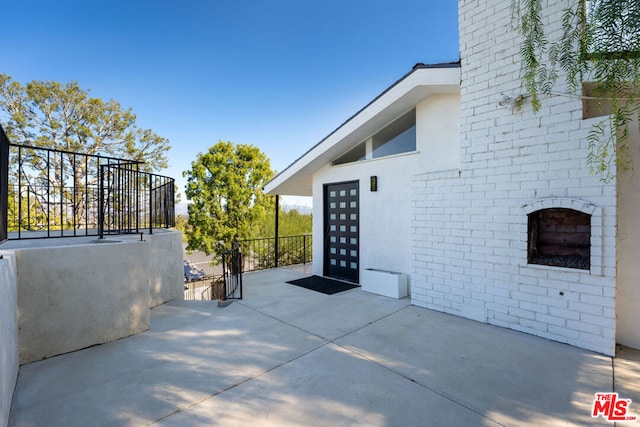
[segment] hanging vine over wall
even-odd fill
[[[522,65],[521,78],[535,112],[540,110],[542,104],[541,97],[563,95],[553,90],[560,78],[564,79],[569,95],[582,95],[583,82],[589,82],[592,89],[591,97],[598,101],[604,111],[611,113],[595,124],[588,135],[589,152],[587,160],[592,173],[600,175],[605,182],[614,178],[613,161],[623,170],[629,166],[628,146],[629,127],[635,118],[640,119],[640,0],[569,0],[562,17],[562,28],[557,39],[550,40],[544,24],[548,19],[545,12],[557,10],[549,5],[552,0],[512,0],[514,21],[522,39],[520,53]]]

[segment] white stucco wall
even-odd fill
[[[619,172],[617,178],[618,192],[617,263],[617,285],[616,304],[617,324],[616,337],[618,343],[635,348],[640,348],[640,264],[637,257],[640,252],[640,152],[637,148],[640,144],[640,132],[637,122],[629,125],[628,143],[633,148],[629,150],[633,166],[631,170]]]
[[[17,302],[17,286],[14,267],[12,264],[13,260],[8,256],[0,261],[0,427],[5,427],[8,423],[11,404],[19,367],[18,350]]]
[[[313,272],[319,275],[323,275],[323,245],[324,241],[323,216],[323,184],[358,180],[360,184],[359,202],[360,206],[360,240],[359,245],[360,269],[375,268],[408,273],[410,268],[410,219],[408,210],[409,206],[409,186],[411,170],[415,169],[418,159],[418,154],[395,156],[391,158],[367,161],[357,164],[324,167],[314,175],[314,235]],[[378,177],[378,192],[371,192],[369,186],[369,178],[372,174]]]
[[[458,168],[460,164],[460,146],[458,133],[460,128],[460,95],[433,95],[416,105],[416,131],[419,150],[424,153],[420,158],[419,170],[423,172],[430,172]]]
[[[472,0],[459,3],[459,19],[462,75],[461,84],[461,167],[449,171],[417,174],[413,182],[413,240],[412,302],[417,305],[521,331],[611,355],[615,353],[616,184],[603,184],[597,176],[591,176],[586,161],[588,150],[586,137],[594,120],[582,120],[581,100],[568,97],[544,98],[542,108],[537,115],[526,102],[521,109],[497,105],[504,95],[514,97],[521,94],[519,51],[519,38],[511,24],[510,2]],[[599,248],[600,253],[592,253],[591,271],[527,265],[527,207],[533,203],[542,206],[580,202],[599,214],[592,218],[592,248]],[[567,0],[545,3],[545,15],[550,13],[554,16],[544,27],[550,33],[559,27]],[[567,88],[560,85],[554,90],[565,93]]]
[[[314,221],[313,274],[323,275],[324,256],[323,188],[325,184],[356,180],[360,182],[360,270],[370,268],[387,270],[410,274],[411,266],[411,177],[418,170],[440,170],[459,163],[459,97],[455,95],[437,95],[426,98],[416,106],[416,152],[334,166],[328,164],[313,175]],[[378,176],[378,191],[370,192],[370,176]]]

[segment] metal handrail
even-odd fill
[[[87,236],[103,236],[107,234],[138,233],[145,231],[152,233],[155,228],[166,228],[175,226],[174,192],[175,188],[173,178],[140,171],[141,161],[41,147],[13,144],[1,133],[0,141],[6,152],[2,151],[0,161],[7,176],[6,184],[2,183],[0,211],[6,214],[4,218],[0,215],[0,243],[4,233],[8,240]]]

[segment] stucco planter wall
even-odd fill
[[[150,301],[149,307],[153,308],[168,301],[176,299],[184,300],[184,277],[182,236],[180,232],[173,230],[154,230],[154,234],[144,234],[143,239],[149,243],[148,262],[148,274]],[[140,240],[140,235],[133,235],[129,237],[122,236],[122,239],[131,240]]]
[[[103,240],[93,238],[49,239],[6,242],[0,248],[5,260],[0,260],[0,353],[3,368],[10,366],[11,351],[15,350],[21,364],[107,342],[141,332],[149,328],[150,308],[173,299],[183,299],[182,244],[181,233],[174,230],[154,230],[154,234],[113,236]],[[2,380],[12,377],[3,371]]]
[[[182,255],[181,234],[176,231],[159,230],[151,235],[114,236],[102,241],[87,238],[78,243],[69,244],[66,239],[50,239],[22,244],[16,241],[1,253],[8,259],[14,260],[15,270],[0,276],[0,291],[5,292],[13,285],[17,290],[17,302],[13,299],[13,312],[17,314],[17,336],[20,363],[31,362],[139,333],[149,328],[149,308],[173,299],[183,299]],[[10,316],[11,298],[2,298],[2,304],[9,304],[2,314]],[[11,325],[3,319],[2,326]]]
[[[17,377],[19,364],[18,359],[17,307],[17,287],[11,259],[0,259],[0,426],[7,426],[11,403]]]
[[[148,265],[149,245],[146,241],[89,244],[63,247],[33,248],[16,251],[18,279],[19,331],[19,349],[21,364],[125,337],[148,329],[150,297],[149,292]]]

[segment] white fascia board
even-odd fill
[[[320,168],[331,162],[406,112],[415,107],[417,103],[431,95],[440,94],[460,93],[460,67],[447,67],[445,68],[417,68],[392,86],[321,141],[269,182],[263,190],[269,194],[312,196],[312,175]]]

